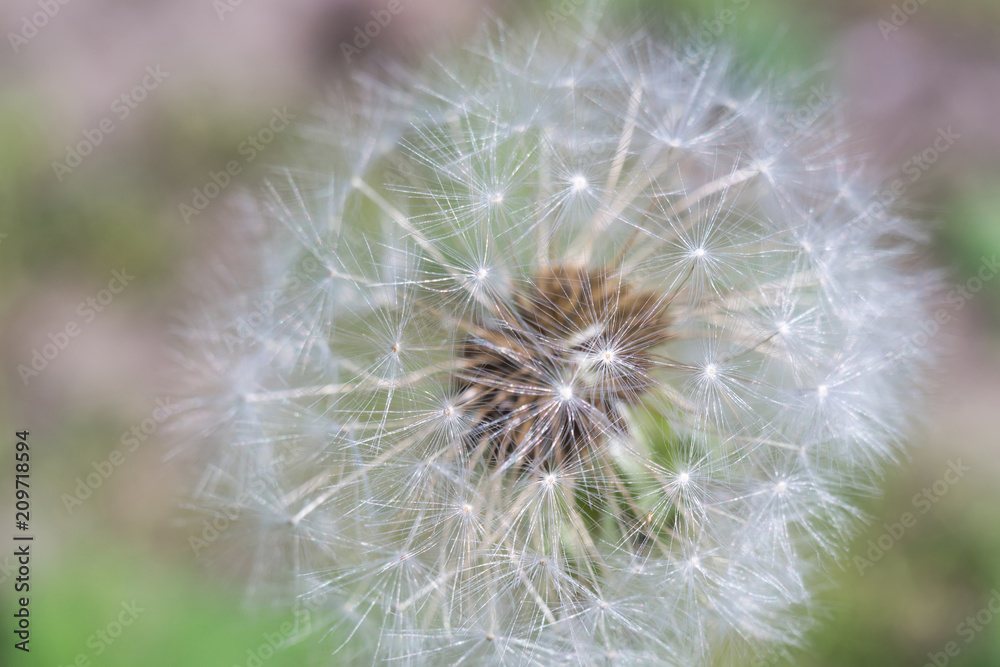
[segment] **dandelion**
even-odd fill
[[[911,266],[923,238],[912,223],[880,205],[865,166],[852,159],[831,105],[791,128],[795,103],[769,86],[745,86],[748,75],[716,51],[677,50],[645,37],[612,44],[593,36],[570,46],[542,37],[522,41],[495,23],[476,46],[418,76],[360,78],[351,105],[344,101],[304,133],[317,164],[276,175],[256,210],[260,238],[249,245],[259,278],[244,300],[267,294],[275,306],[268,320],[233,345],[224,335],[236,309],[223,299],[188,336],[197,342],[190,416],[210,461],[196,492],[202,501],[239,507],[243,557],[257,584],[278,582],[327,611],[332,633],[360,661],[406,664],[715,664],[796,644],[809,624],[812,583],[842,552],[863,517],[853,503],[876,490],[879,472],[898,458],[919,391],[926,351],[905,345],[924,311],[931,278]]]

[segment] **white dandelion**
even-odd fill
[[[494,23],[476,45],[416,76],[361,78],[352,94],[305,131],[311,163],[273,177],[257,209],[267,231],[251,247],[259,278],[244,300],[268,296],[273,309],[253,331],[231,331],[234,302],[221,300],[189,334],[202,356],[191,362],[190,420],[209,463],[197,490],[203,504],[237,508],[245,567],[259,584],[278,582],[323,609],[344,650],[364,662],[404,664],[608,664],[711,665],[796,644],[809,624],[812,586],[823,567],[840,556],[862,517],[853,502],[875,491],[880,471],[900,454],[911,413],[918,403],[926,351],[905,346],[925,309],[932,278],[912,268],[922,237],[913,224],[879,205],[863,165],[852,159],[831,107],[789,130],[794,103],[769,86],[746,86],[746,74],[717,52],[679,51],[642,36],[619,44],[592,37],[570,46],[544,35],[522,40]]]

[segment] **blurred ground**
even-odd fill
[[[292,617],[276,612],[241,613],[241,587],[224,584],[190,552],[186,527],[176,525],[175,468],[164,464],[153,433],[77,505],[65,502],[122,444],[122,435],[154,418],[166,342],[187,275],[226,237],[226,194],[255,183],[265,163],[281,162],[283,135],[249,153],[241,148],[279,113],[298,115],[320,96],[324,81],[341,75],[348,61],[341,45],[380,3],[375,0],[295,0],[288,3],[100,0],[55,2],[10,0],[0,10],[5,43],[0,50],[0,419],[8,431],[30,429],[35,452],[36,632],[31,664],[70,664],[81,653],[96,665],[246,665]],[[848,115],[871,154],[906,179],[919,216],[937,225],[930,261],[948,269],[951,283],[964,286],[1000,248],[1000,5],[986,0],[867,1],[723,0],[716,2],[612,2],[611,12],[629,26],[645,11],[668,29],[686,28],[711,40],[734,41],[750,56],[766,54],[782,69],[808,68],[821,61],[844,89]],[[982,615],[1000,582],[1000,277],[948,311],[951,321],[933,338],[949,349],[912,462],[890,472],[887,496],[868,505],[873,525],[854,550],[871,565],[854,561],[831,573],[813,648],[795,656],[795,665],[1000,666],[1000,621]],[[476,14],[472,1],[413,0],[358,59],[384,49],[401,58],[418,59],[427,46],[467,30]],[[231,159],[244,167],[217,199],[187,222],[181,209]],[[18,369],[75,322],[80,331],[26,383]],[[129,630],[109,645],[90,638],[132,601],[142,610]],[[907,167],[947,129],[959,138],[912,180]],[[926,507],[914,499],[958,462],[970,470]],[[305,642],[266,659],[268,665],[305,665],[324,647]],[[544,21],[544,5],[494,2],[494,10],[524,20]],[[102,303],[115,271],[132,279]],[[0,582],[6,606],[11,565],[0,557]],[[916,524],[898,535],[894,525],[906,511],[916,515]],[[42,6],[58,8],[33,31],[28,27]],[[93,144],[87,155],[70,155],[81,140]],[[6,481],[11,461],[0,463]]]

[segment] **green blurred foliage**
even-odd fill
[[[56,559],[46,558],[44,542],[36,543],[33,567],[32,626],[31,650],[28,664],[52,666],[91,665],[98,667],[176,667],[180,665],[225,667],[258,664],[272,666],[305,665],[317,639],[295,641],[294,618],[291,614],[262,613],[248,614],[234,593],[205,582],[203,578],[184,567],[165,564],[149,553],[136,548],[122,548],[114,535],[99,535],[77,541],[72,548]],[[3,664],[26,664],[5,639],[2,651],[11,661]],[[3,615],[9,619],[10,605],[5,595]],[[280,647],[268,658],[269,647],[276,644]],[[281,645],[281,637],[293,638]]]
[[[0,103],[0,209],[4,223],[3,256],[0,272],[5,282],[22,278],[34,281],[44,280],[55,272],[77,271],[102,277],[114,266],[143,267],[144,272],[157,276],[164,273],[173,258],[167,236],[157,223],[153,202],[157,185],[124,165],[109,170],[100,163],[102,145],[97,147],[94,155],[60,182],[51,166],[51,161],[64,159],[64,150],[50,144],[40,102],[28,95],[17,98],[8,97]]]
[[[821,623],[812,636],[813,643],[798,655],[795,664],[811,667],[838,667],[844,665],[876,665],[888,667],[918,667],[932,661],[928,654],[939,654],[953,641],[960,652],[947,663],[961,667],[993,667],[1000,663],[1000,614],[984,613],[984,618],[993,618],[982,626],[968,620],[991,605],[1000,610],[1000,531],[996,530],[1000,509],[992,500],[996,489],[985,488],[971,476],[960,481],[927,510],[915,496],[931,486],[948,467],[943,461],[938,472],[896,477],[885,499],[869,508],[874,519],[867,533],[859,537],[844,570],[831,577],[832,589],[821,597],[828,621]],[[909,511],[917,520],[914,526],[900,530],[902,516]]]
[[[953,259],[955,284],[961,284],[976,276],[985,263],[996,258],[1000,259],[1000,190],[996,187],[1000,180],[1000,173],[987,178],[978,178],[972,183],[965,184],[955,196],[945,218],[943,241],[947,254]],[[993,330],[1000,329],[1000,277],[984,281],[982,289],[981,309],[986,315]]]

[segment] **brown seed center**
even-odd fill
[[[670,339],[667,302],[654,291],[639,288],[611,271],[565,264],[546,267],[515,291],[512,307],[500,318],[480,325],[478,334],[464,340],[460,352],[469,365],[454,378],[460,407],[473,418],[468,440],[471,451],[497,466],[511,462],[521,467],[557,468],[564,462],[577,461],[603,443],[609,435],[627,430],[619,406],[638,403],[652,385],[653,350]]]

